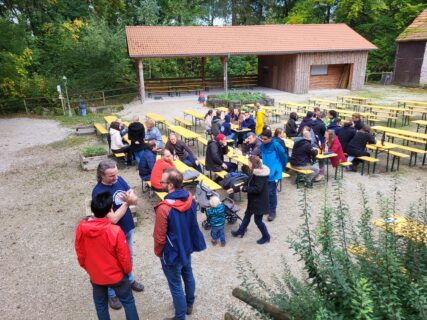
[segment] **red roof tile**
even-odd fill
[[[413,23],[406,28],[399,36],[396,41],[398,42],[409,41],[414,41],[427,40],[427,10],[426,8],[423,12],[422,11],[413,22]]]
[[[126,26],[126,33],[129,57],[161,57],[202,56],[251,55],[269,55],[302,52],[358,51],[376,49],[376,47],[345,24],[300,24],[298,25],[267,25],[245,26],[227,26],[221,27],[213,26]]]

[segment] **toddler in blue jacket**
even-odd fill
[[[224,205],[217,196],[212,196],[209,201],[211,207],[207,209],[206,215],[212,227],[211,231],[211,235],[212,239],[211,241],[214,246],[216,245],[219,239],[223,248],[226,243],[224,227],[225,223],[225,209]]]

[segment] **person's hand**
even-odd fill
[[[228,168],[226,164],[224,163],[223,162],[222,166],[225,170],[226,169]]]
[[[195,160],[195,164],[197,165],[201,165],[200,164],[199,160]]]
[[[127,197],[127,201],[125,201],[129,204],[127,205],[136,205],[138,200],[137,196],[133,190],[134,189],[131,189],[126,192]]]
[[[233,188],[228,189],[226,192],[228,193],[226,194],[230,194],[234,193],[234,192]]]

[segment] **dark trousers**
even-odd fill
[[[197,171],[202,172],[202,169],[200,165],[196,165],[194,158],[190,155],[188,155],[188,157],[182,161],[182,162],[191,167],[195,168]]]
[[[272,217],[275,217],[276,215],[277,201],[277,182],[275,181],[270,181],[268,182],[269,198],[269,203],[270,211],[269,215]]]
[[[138,316],[134,298],[131,289],[131,285],[127,276],[125,275],[120,282],[112,285],[98,285],[91,282],[93,289],[93,298],[97,314],[99,320],[110,320],[108,301],[108,287],[113,288],[117,296],[122,304],[124,308],[127,320],[137,320],[140,318]]]
[[[348,152],[349,155],[355,157],[352,162],[355,167],[362,161],[356,158],[358,157],[365,156],[370,156],[370,153],[364,150],[361,150],[349,149]]]
[[[236,172],[238,167],[237,164],[230,162],[224,162],[227,166],[227,170],[225,171],[230,172]]]
[[[119,149],[113,150],[111,151],[114,153],[125,153],[126,155],[126,161],[128,165],[131,165],[132,163],[132,154],[130,149],[130,145],[127,145]]]
[[[266,239],[270,239],[270,236],[267,229],[266,225],[262,222],[263,216],[264,215],[259,215],[257,214],[255,215],[248,210],[246,210],[244,217],[240,226],[238,230],[239,233],[245,233],[248,226],[250,222],[252,215],[254,215],[254,221],[260,231],[262,235],[262,238]]]

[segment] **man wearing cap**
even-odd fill
[[[225,170],[229,172],[233,172],[237,170],[237,165],[233,163],[224,161],[224,156],[229,152],[225,135],[220,133],[216,137],[216,139],[208,142],[206,154],[206,169],[215,172],[217,172]]]
[[[261,151],[262,159],[263,163],[270,169],[270,173],[268,181],[269,195],[269,200],[270,210],[269,214],[268,221],[272,221],[276,218],[277,198],[277,184],[282,178],[282,173],[285,169],[288,161],[288,155],[284,148],[276,140],[272,139],[272,134],[271,130],[267,129],[262,132],[261,137],[262,142]]]

